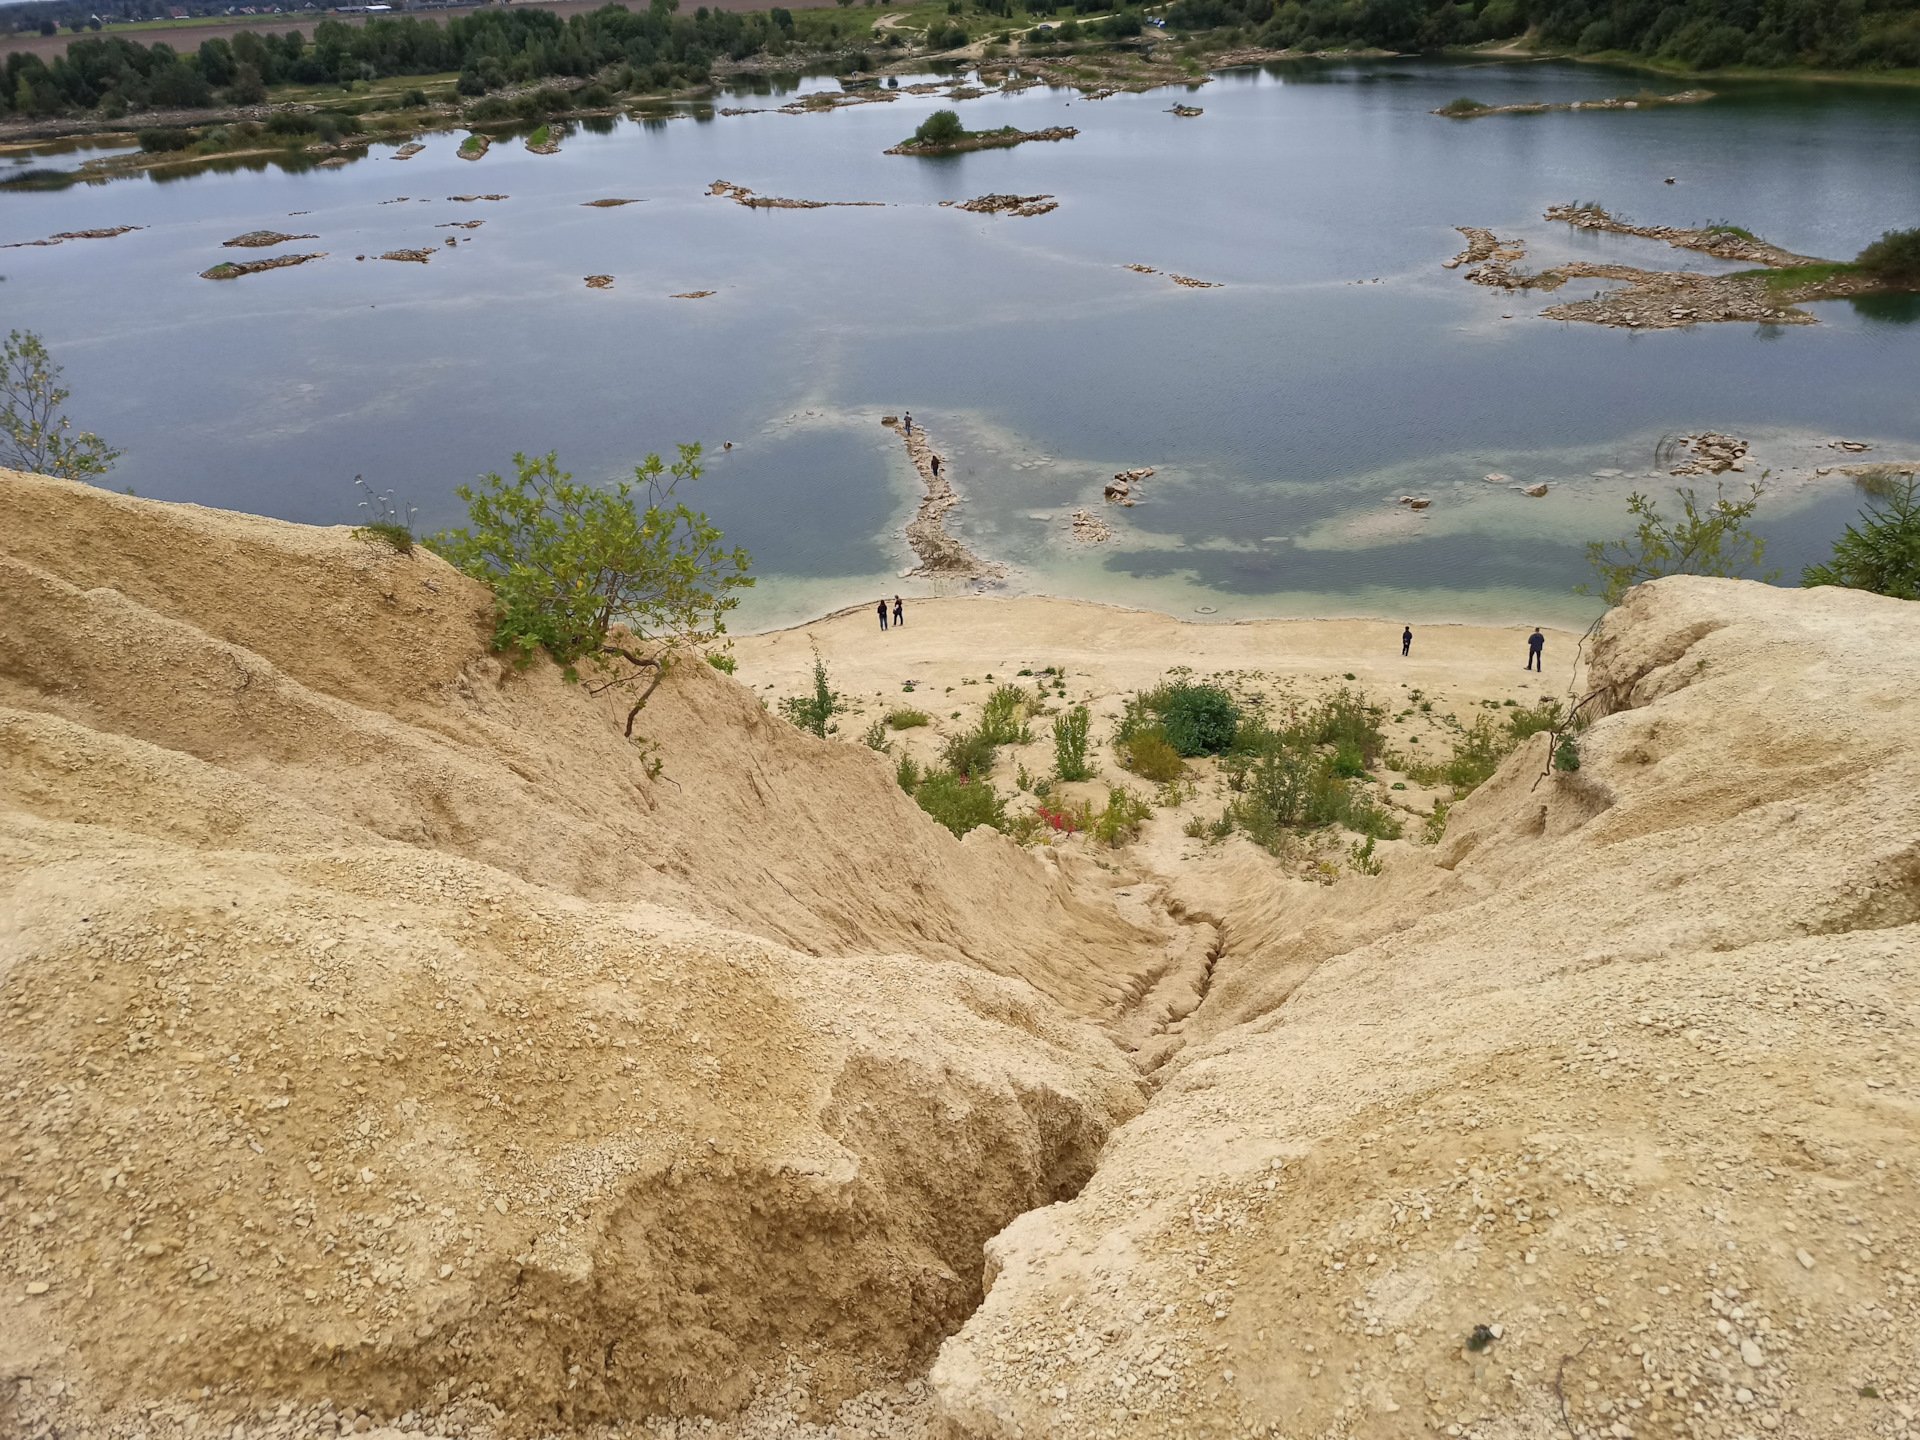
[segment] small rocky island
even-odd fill
[[[1080,132],[1072,127],[1053,127],[1036,131],[1023,131],[1011,126],[985,131],[970,131],[964,128],[956,112],[943,109],[933,112],[916,130],[913,136],[884,152],[888,155],[939,156],[984,149],[1009,147],[1031,141],[1059,141],[1074,138]]]
[[[1545,309],[1542,316],[1633,329],[1676,328],[1706,322],[1744,321],[1771,324],[1813,324],[1816,318],[1797,306],[1814,301],[1920,291],[1920,229],[1886,233],[1850,261],[1826,260],[1781,249],[1734,225],[1721,223],[1695,229],[1632,224],[1593,204],[1551,206],[1543,218],[1582,229],[1662,241],[1670,246],[1756,267],[1729,273],[1654,270],[1611,262],[1567,261],[1533,273],[1517,268],[1527,253],[1523,241],[1502,239],[1482,227],[1459,227],[1468,247],[1445,263],[1446,268],[1464,268],[1467,280],[1503,290],[1555,290],[1577,278],[1620,281],[1622,287]]]

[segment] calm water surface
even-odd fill
[[[40,330],[66,368],[75,415],[128,452],[112,479],[141,493],[330,524],[355,519],[354,475],[409,499],[429,528],[458,518],[451,487],[524,451],[556,450],[577,475],[608,478],[682,439],[719,446],[695,499],[755,554],[761,582],[741,619],[773,624],[899,588],[917,482],[879,416],[909,408],[934,436],[965,499],[952,527],[979,551],[1015,565],[1012,587],[1229,616],[1309,613],[1530,621],[1583,618],[1581,540],[1620,530],[1626,492],[1648,480],[1663,435],[1709,428],[1748,436],[1775,474],[1766,530],[1788,575],[1823,551],[1858,503],[1844,479],[1814,476],[1838,435],[1874,442],[1876,457],[1920,459],[1920,329],[1913,306],[1821,304],[1816,327],[1715,326],[1639,335],[1536,318],[1556,298],[1502,297],[1441,268],[1467,223],[1526,238],[1537,261],[1578,254],[1674,268],[1714,263],[1646,241],[1579,235],[1541,221],[1546,205],[1583,198],[1652,224],[1729,220],[1805,253],[1848,257],[1883,229],[1920,224],[1920,91],[1830,86],[1742,86],[1703,106],[1446,122],[1427,112],[1462,93],[1492,103],[1630,93],[1642,78],[1559,64],[1382,63],[1228,73],[1202,88],[1089,101],[1047,88],[965,102],[970,127],[1077,125],[1079,139],[929,162],[881,155],[942,100],[917,96],[825,114],[686,118],[569,136],[559,156],[534,157],[512,138],[471,164],[444,133],[403,164],[384,146],[345,169],[211,173],[0,196],[0,244],[81,228],[143,224],[140,234],[0,253],[0,324]],[[220,284],[199,279],[229,237],[254,227],[314,232],[326,261]],[[703,193],[719,177],[777,196],[884,201],[884,208],[753,212]],[[995,191],[1057,195],[1060,209],[1033,219],[973,216],[937,204]],[[1100,484],[1114,469],[1157,467],[1132,510],[1100,506]],[[1107,547],[1070,545],[1068,512],[1099,507],[1120,532]],[[1553,484],[1540,501],[1484,481],[1489,471]],[[1219,283],[1196,291],[1123,269],[1131,262]],[[422,244],[440,247],[425,267],[370,258]],[[1416,491],[1435,498],[1420,516],[1391,503]],[[617,210],[582,207],[606,195],[644,200]],[[1198,120],[1167,114],[1175,99],[1205,107]]]

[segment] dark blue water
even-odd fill
[[[917,483],[878,417],[910,408],[935,437],[965,501],[952,524],[977,550],[1015,565],[1014,587],[1225,615],[1325,613],[1533,620],[1584,615],[1582,541],[1621,530],[1628,490],[1656,486],[1653,453],[1663,434],[1710,429],[1746,435],[1772,476],[1764,514],[1777,561],[1792,572],[1821,553],[1855,507],[1829,438],[1873,441],[1873,458],[1920,459],[1920,328],[1911,304],[1822,305],[1817,326],[1627,333],[1538,319],[1549,298],[1502,297],[1441,268],[1467,223],[1526,238],[1538,259],[1579,253],[1671,268],[1712,263],[1650,242],[1572,234],[1540,219],[1548,204],[1588,199],[1647,223],[1730,221],[1805,253],[1848,257],[1883,229],[1920,224],[1920,93],[1896,88],[1753,84],[1701,106],[1445,121],[1427,112],[1462,93],[1490,103],[1631,93],[1641,78],[1572,65],[1383,63],[1230,73],[1197,90],[1087,100],[1045,88],[965,102],[968,125],[1079,126],[1079,139],[929,162],[881,155],[941,101],[923,96],[824,114],[689,118],[568,137],[561,155],[537,158],[509,139],[478,164],[457,160],[453,134],[402,164],[384,147],[346,169],[205,174],[0,197],[0,242],[123,223],[150,227],[120,239],[0,253],[0,324],[40,330],[66,367],[76,417],[128,451],[112,482],[141,492],[314,521],[354,520],[354,475],[411,499],[429,526],[457,519],[451,487],[524,451],[556,450],[576,474],[606,477],[693,438],[716,453],[695,497],[754,555],[762,581],[745,618],[766,623],[897,588]],[[229,236],[260,227],[315,231],[326,261],[222,284],[197,279]],[[703,193],[717,177],[783,196],[885,201],[885,208],[753,212]],[[1031,220],[969,215],[937,204],[993,191],[1056,194],[1060,209]],[[1099,484],[1114,469],[1155,465],[1137,508],[1102,507]],[[1120,530],[1113,544],[1084,550],[1066,540],[1069,511],[1098,507]],[[419,244],[441,247],[426,267],[354,257]],[[1132,262],[1220,283],[1195,291],[1121,268]],[[1553,486],[1539,501],[1483,480],[1490,471]],[[615,194],[647,203],[600,211],[581,202]],[[1406,492],[1434,497],[1420,516],[1392,504]],[[452,204],[449,195],[505,192],[505,202]],[[1206,108],[1197,120],[1167,114],[1176,98]]]

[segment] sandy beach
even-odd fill
[[[1529,626],[1416,625],[1411,656],[1400,656],[1401,624],[1383,621],[1270,619],[1217,623],[1185,621],[1155,612],[1061,598],[967,596],[906,601],[906,626],[881,635],[872,606],[850,608],[799,626],[733,639],[739,679],[759,690],[794,694],[809,681],[814,647],[827,663],[835,686],[855,705],[876,700],[895,705],[907,680],[923,695],[991,677],[1010,680],[1023,668],[1065,667],[1073,698],[1097,700],[1145,689],[1178,665],[1200,674],[1262,675],[1274,684],[1313,688],[1352,685],[1386,697],[1406,685],[1466,705],[1511,699],[1524,703],[1567,692],[1578,633],[1546,626],[1545,670],[1535,675],[1524,670]]]
[[[1192,622],[1154,612],[1061,598],[970,596],[906,601],[905,625],[882,634],[871,605],[839,611],[807,624],[733,639],[736,676],[769,703],[809,691],[816,650],[843,705],[835,738],[858,746],[869,727],[897,709],[920,709],[932,723],[883,735],[893,756],[935,763],[948,735],[972,728],[988,695],[1000,684],[1047,685],[1048,706],[1089,705],[1099,776],[1060,792],[1099,805],[1109,785],[1122,784],[1146,796],[1157,788],[1122,769],[1111,741],[1126,700],[1184,666],[1195,679],[1213,681],[1275,721],[1341,688],[1360,691],[1387,709],[1388,752],[1434,762],[1450,757],[1455,738],[1479,716],[1569,695],[1579,633],[1546,627],[1545,670],[1525,670],[1528,626],[1415,625],[1412,653],[1401,657],[1399,623],[1349,619]],[[1184,797],[1175,805],[1163,791],[1139,857],[1159,866],[1201,843],[1183,836],[1187,821],[1216,819],[1229,798],[1215,761],[1189,760]],[[1034,716],[1032,742],[1002,748],[991,778],[1012,797],[1022,771],[1035,778],[1049,774],[1053,760],[1047,710]],[[1416,824],[1448,790],[1421,785],[1389,765],[1379,770],[1390,803],[1403,814],[1408,836],[1388,846],[1416,846]]]

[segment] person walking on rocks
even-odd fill
[[[903,426],[904,432],[907,436],[911,436],[913,429],[913,423],[910,411],[904,414]]]
[[[1402,643],[1402,653],[1403,657],[1409,656],[1413,635],[1410,626],[1403,628]]]
[[[1528,656],[1527,669],[1534,671],[1543,671],[1544,636],[1537,626],[1528,640]]]
[[[878,603],[876,608],[879,621],[880,630],[884,633],[888,631],[888,612],[886,602],[883,600]]]
[[[931,472],[933,479],[938,480],[940,474],[941,458],[936,454],[930,457]]]
[[[893,602],[892,619],[893,627],[898,628],[904,627],[904,616],[903,603],[901,597],[896,595]]]

